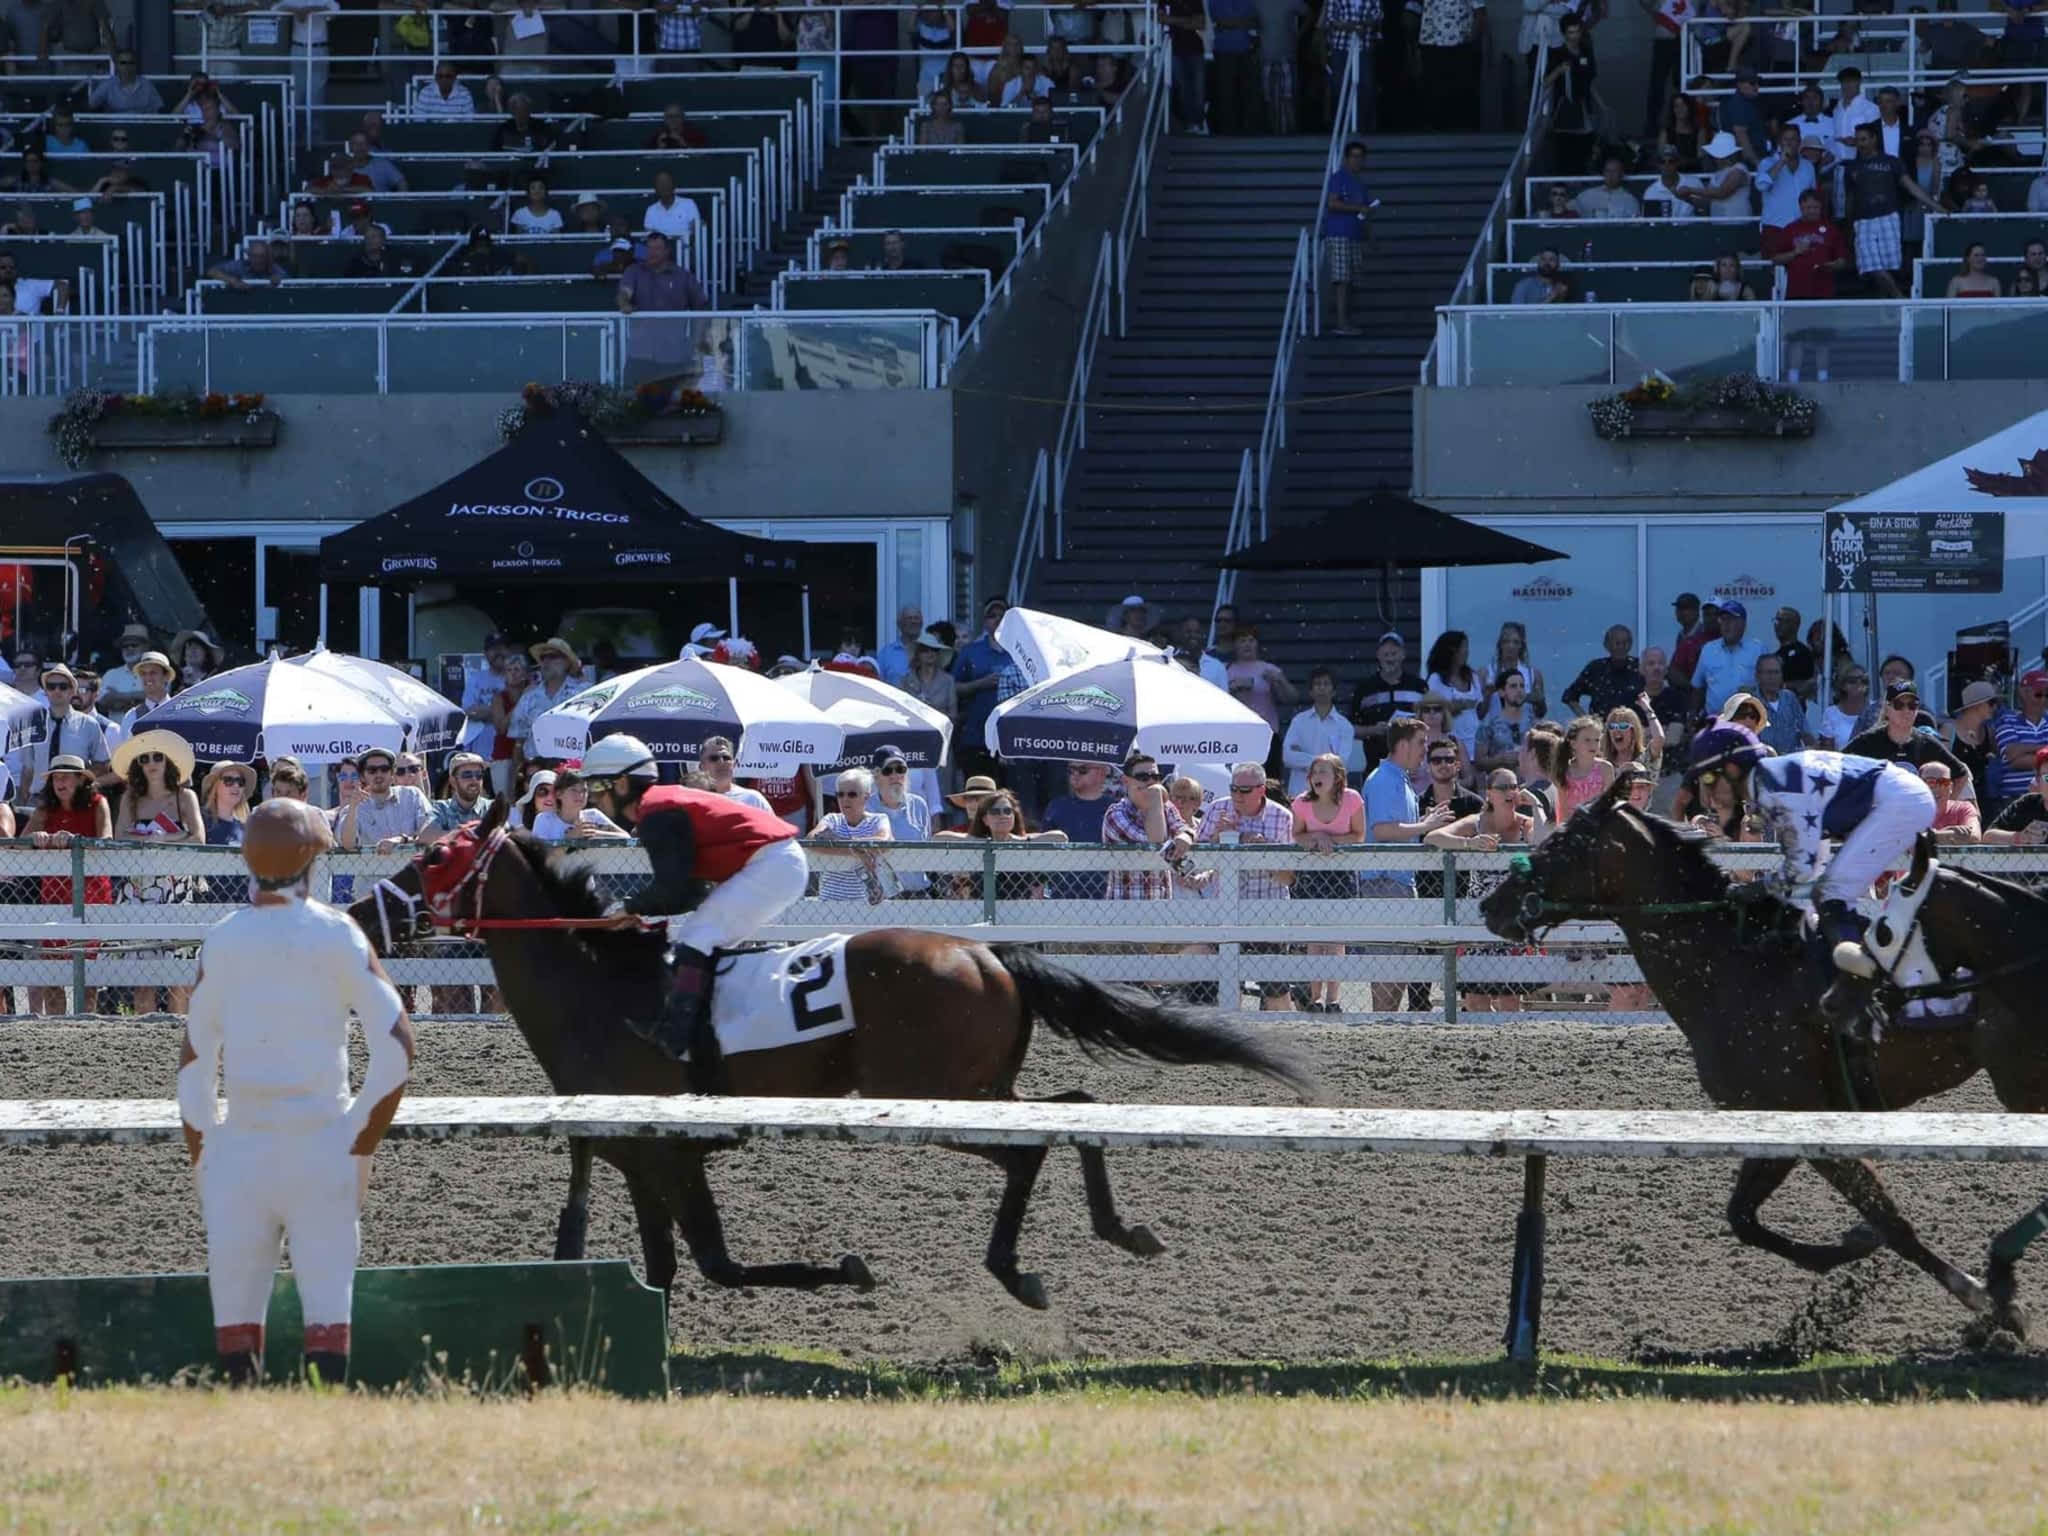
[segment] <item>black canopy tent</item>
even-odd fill
[[[1457,567],[1533,563],[1568,558],[1560,552],[1440,511],[1395,491],[1378,490],[1361,497],[1342,511],[1282,531],[1214,562],[1221,568],[1241,571],[1340,570],[1377,570],[1380,574],[1381,619],[1389,618],[1391,577],[1396,567]]]
[[[809,651],[809,586],[816,555],[801,541],[765,539],[733,532],[692,516],[590,428],[573,408],[530,419],[507,445],[422,495],[320,542],[322,581],[407,590],[432,582],[514,585],[572,581],[672,585],[681,581],[724,580],[729,584],[729,629],[738,630],[738,586],[742,580],[802,588],[804,644]],[[322,587],[322,628],[326,629],[326,585]]]

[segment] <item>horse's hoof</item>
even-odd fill
[[[2026,1341],[2030,1332],[2030,1314],[2024,1305],[2016,1301],[2008,1301],[2000,1304],[1993,1315],[1997,1333],[2011,1337],[2015,1349]],[[1995,1343],[1986,1346],[1996,1349]]]
[[[1127,1234],[1125,1246],[1129,1252],[1139,1257],[1148,1259],[1156,1257],[1167,1252],[1167,1245],[1147,1226],[1142,1224],[1130,1228]]]
[[[840,1259],[839,1270],[844,1281],[861,1293],[872,1292],[877,1286],[877,1282],[869,1267],[859,1255],[847,1254]]]
[[[1050,1305],[1047,1289],[1041,1277],[1034,1273],[1019,1273],[1010,1287],[1013,1296],[1024,1305],[1034,1310],[1048,1310]]]
[[[1860,1222],[1846,1229],[1839,1240],[1840,1246],[1852,1253],[1855,1258],[1868,1257],[1884,1246],[1884,1239],[1876,1229],[1867,1223]]]

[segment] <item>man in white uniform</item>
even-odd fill
[[[287,1236],[305,1322],[305,1364],[329,1384],[345,1380],[361,1206],[372,1156],[398,1110],[414,1053],[412,1022],[361,932],[345,914],[308,899],[311,864],[332,841],[324,816],[304,802],[277,798],[249,813],[241,852],[251,872],[251,905],[212,928],[202,948],[199,979],[191,995],[176,1095],[207,1229],[209,1274],[220,1366],[231,1383],[261,1378],[266,1316],[282,1238]],[[370,1055],[361,1092],[349,1096],[347,1044],[350,1011],[361,1020]],[[224,1118],[216,1101],[215,1074],[223,1074],[228,1100]]]

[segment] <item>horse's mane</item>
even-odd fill
[[[589,864],[539,840],[523,829],[508,829],[508,837],[519,850],[546,900],[564,917],[593,918],[604,916],[608,904],[596,889]],[[660,931],[625,930],[575,930],[568,935],[587,949],[595,961],[617,967],[642,966],[662,955],[667,939]]]
[[[1626,782],[1618,779],[1603,794],[1587,805],[1580,814],[1595,816],[1618,812],[1629,814],[1647,828],[1659,846],[1682,856],[1713,876],[1719,888],[1730,884],[1728,872],[1712,861],[1708,851],[1718,841],[1712,834],[1688,823],[1680,822],[1628,804]]]

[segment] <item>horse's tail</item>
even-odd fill
[[[1093,1057],[1145,1058],[1177,1065],[1232,1065],[1287,1083],[1305,1102],[1320,1098],[1321,1087],[1299,1054],[1236,1024],[1222,1011],[1165,1005],[1133,987],[1101,984],[1050,960],[1036,950],[1013,944],[990,947],[1012,978],[1028,1013]]]

